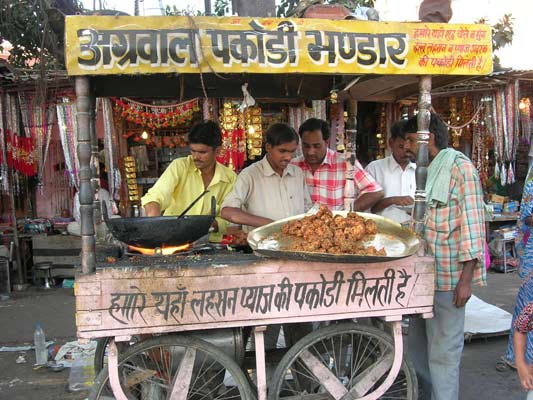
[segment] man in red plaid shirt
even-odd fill
[[[328,144],[330,137],[330,130],[326,121],[314,118],[310,118],[300,126],[299,133],[302,139],[302,146],[303,156],[295,158],[292,162],[303,170],[313,203],[318,203],[322,205],[327,205],[330,210],[342,210],[345,206],[345,194],[347,179],[347,162],[344,156],[328,148]],[[369,209],[384,196],[383,190],[370,174],[365,171],[359,162],[355,159],[353,179],[358,195],[355,201],[353,211],[363,211]]]

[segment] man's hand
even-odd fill
[[[460,280],[456,287],[454,291],[453,303],[456,307],[460,308],[465,306],[472,294],[471,283]]]
[[[270,219],[258,216],[248,213],[236,207],[224,207],[221,211],[221,217],[226,220],[239,225],[246,225],[254,227],[257,227],[269,224],[274,221]]]
[[[409,206],[414,204],[414,199],[409,196],[390,196],[392,197],[383,198],[376,202],[374,206],[372,206],[371,211],[375,213],[380,212],[389,207],[394,205],[401,206]]]
[[[409,206],[414,204],[414,200],[412,197],[408,196],[396,196],[394,197],[393,198],[394,204],[400,206]]]
[[[150,217],[154,217],[161,216],[161,210],[160,205],[156,202],[150,202],[146,204],[145,204],[144,208],[145,212],[145,216]]]
[[[521,365],[517,365],[517,370],[519,377],[520,382],[524,390],[530,391],[533,390],[533,366],[529,364]]]
[[[373,208],[374,205],[383,198],[384,194],[383,190],[375,192],[365,193],[361,195],[355,200],[354,205],[354,211],[364,211]]]
[[[473,272],[477,262],[477,258],[463,263],[463,269],[458,283],[454,291],[453,303],[456,307],[460,308],[465,306],[472,294],[472,290],[471,286],[473,277]]]
[[[212,224],[210,228],[210,232],[215,232],[215,233],[219,231],[218,223],[216,219],[215,219]]]

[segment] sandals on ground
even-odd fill
[[[516,368],[515,364],[505,358],[505,356],[502,356],[496,363],[495,367],[497,371],[501,372],[505,372],[511,370],[516,370]]]

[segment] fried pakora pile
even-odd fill
[[[337,254],[350,254],[372,256],[387,256],[384,249],[377,250],[374,246],[365,246],[364,242],[370,240],[369,236],[377,234],[377,227],[374,221],[366,219],[354,212],[349,212],[346,218],[340,215],[333,215],[331,211],[325,206],[321,206],[318,212],[313,215],[307,216],[300,220],[290,221],[282,227],[282,234],[291,236],[293,239],[289,250],[296,251],[315,252]]]

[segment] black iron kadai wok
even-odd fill
[[[208,191],[205,191],[187,207],[185,211],[179,216],[142,217],[132,218],[119,218],[109,219],[105,210],[103,213],[106,224],[114,237],[118,240],[132,246],[152,249],[173,246],[180,246],[195,241],[208,233],[216,215],[216,201],[215,196],[211,198],[211,215],[183,215]]]
[[[378,215],[357,212],[366,219],[371,219],[377,224],[378,232],[364,245],[373,246],[378,250],[382,248],[386,250],[387,256],[380,255],[376,256],[351,254],[334,254],[315,252],[297,251],[291,250],[291,242],[292,238],[281,234],[281,227],[290,221],[303,219],[307,214],[298,215],[274,222],[256,229],[250,232],[247,239],[250,247],[257,253],[268,257],[336,263],[366,263],[390,261],[414,255],[419,248],[421,243],[415,233],[393,221]],[[347,216],[348,212],[344,211],[333,211],[334,215]]]

